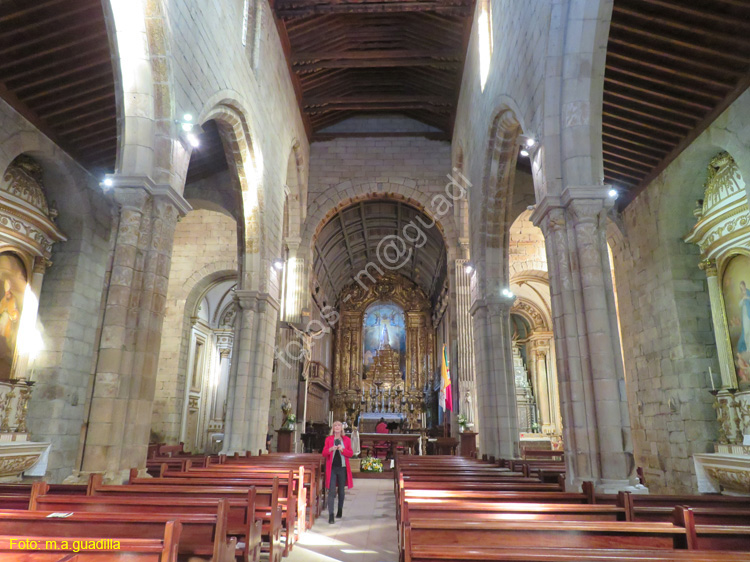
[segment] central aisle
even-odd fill
[[[283,560],[290,562],[398,562],[398,553],[395,510],[395,501],[392,479],[354,479],[354,489],[347,491],[343,519],[337,519],[335,524],[329,525],[327,507],[316,521],[311,531],[306,532],[298,543],[296,543],[289,557]]]

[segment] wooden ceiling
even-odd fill
[[[84,166],[94,173],[110,172],[114,169],[117,147],[116,103],[113,64],[101,0],[0,0],[0,96]]]
[[[417,217],[424,224],[429,224],[429,219],[420,211],[405,202],[375,199],[356,203],[339,211],[329,219],[316,235],[314,248],[315,256],[313,267],[316,277],[328,296],[337,299],[341,297],[341,291],[363,270],[377,277],[377,271],[396,270],[423,288],[428,296],[435,299],[443,285],[446,273],[446,250],[441,232],[437,228],[425,229],[425,239],[414,244],[404,239],[402,235],[404,226],[410,223],[419,224]],[[400,245],[393,242],[394,237],[401,239],[405,245]],[[365,274],[361,279],[365,284],[369,280]],[[387,264],[389,258],[395,259]],[[383,248],[380,244],[385,240]]]
[[[643,189],[750,85],[750,0],[615,0],[607,52],[603,106],[603,150],[605,181],[626,190],[619,204],[624,205]]]
[[[276,0],[272,3],[287,56],[301,111],[310,134],[356,114],[399,113],[433,126],[443,132],[447,140],[451,136],[474,8],[474,0]]]

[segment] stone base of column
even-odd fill
[[[117,471],[107,471],[103,473],[95,471],[75,471],[69,476],[63,480],[62,484],[88,484],[90,475],[95,474],[103,474],[103,484],[108,485],[119,485],[127,483],[130,477],[130,471],[129,469]],[[145,467],[138,470],[138,478],[150,478]]]
[[[621,480],[600,480],[594,482],[595,494],[616,494],[621,491],[625,491],[637,494],[649,494],[649,489],[637,482],[639,480],[630,480],[625,479]],[[566,479],[566,491],[580,492],[582,488],[582,484],[587,479],[575,479],[572,481]]]

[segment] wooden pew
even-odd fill
[[[201,478],[189,476],[181,478],[131,478],[130,486],[135,490],[145,487],[161,486],[169,488],[186,486],[198,488],[214,488],[218,486],[225,488],[232,488],[246,492],[253,486],[256,490],[256,496],[260,498],[266,495],[272,495],[272,489],[276,485],[277,493],[277,503],[281,506],[284,534],[286,542],[285,547],[285,556],[291,549],[296,539],[295,531],[298,518],[298,500],[295,488],[297,480],[290,470],[284,477],[280,478],[272,474],[265,478],[261,477],[249,478],[231,478],[218,476]],[[268,503],[261,501],[262,505],[272,505],[272,501]],[[300,526],[300,533],[304,525],[304,519]]]
[[[244,562],[258,562],[261,548],[261,522],[255,519],[255,489],[249,491],[247,501],[205,498],[125,497],[75,496],[38,495],[33,497],[30,509],[49,512],[91,512],[111,514],[116,513],[130,513],[168,515],[181,521],[185,516],[200,515],[212,515],[220,522],[214,532],[215,546],[214,558],[219,554],[218,550],[234,536],[238,545],[235,554]],[[192,527],[186,526],[184,531],[192,533]]]
[[[224,487],[216,484],[212,485],[140,485],[136,486],[126,485],[115,486],[101,485],[101,475],[91,475],[92,482],[91,492],[94,497],[145,498],[160,497],[166,501],[181,498],[193,498],[226,499],[230,501],[248,501],[249,487]],[[283,526],[282,515],[282,507],[279,501],[279,488],[278,479],[274,479],[274,483],[270,488],[262,487],[255,487],[255,519],[262,521],[262,533],[268,543],[267,549],[270,554],[270,562],[277,562],[287,552],[290,545],[281,546],[281,534]],[[242,527],[229,526],[229,534],[239,534],[243,531]]]
[[[183,523],[169,518],[154,516],[91,514],[72,514],[66,517],[50,517],[50,513],[38,512],[0,511],[0,558],[5,562],[45,561],[49,560],[78,562],[118,560],[144,562],[178,562],[178,547],[193,540],[182,533]],[[104,539],[120,542],[118,550],[80,550],[76,554],[72,541],[96,541]],[[37,542],[33,551],[19,549],[17,544],[9,542],[27,538]],[[196,528],[199,524],[196,520],[185,524]],[[221,560],[228,561],[227,555],[234,553],[228,550]],[[62,548],[67,540],[69,548]]]
[[[215,484],[218,480],[223,485],[240,486],[245,485],[245,480],[249,481],[251,486],[254,479],[266,479],[272,482],[275,476],[279,476],[282,487],[286,479],[294,482],[293,496],[297,503],[295,513],[299,521],[299,535],[305,530],[311,528],[313,522],[308,516],[313,517],[313,512],[308,513],[308,502],[313,501],[316,492],[314,479],[311,471],[306,471],[304,465],[300,465],[296,470],[287,467],[281,468],[275,468],[268,466],[225,465],[206,467],[194,467],[187,465],[185,471],[176,471],[163,468],[160,478],[175,479],[209,479]],[[153,483],[153,479],[138,478],[132,469],[129,484],[144,484]],[[286,497],[282,489],[282,500]]]

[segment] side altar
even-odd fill
[[[750,232],[747,227],[750,222],[745,183],[733,158],[727,152],[721,152],[712,159],[708,167],[704,198],[698,202],[694,212],[697,222],[684,241],[698,245],[701,252],[700,268],[706,273],[719,367],[718,381],[710,367],[708,373],[718,425],[718,438],[714,445],[714,453],[694,454],[694,460],[699,491],[703,493],[722,493],[734,495],[750,495],[750,250]]]

